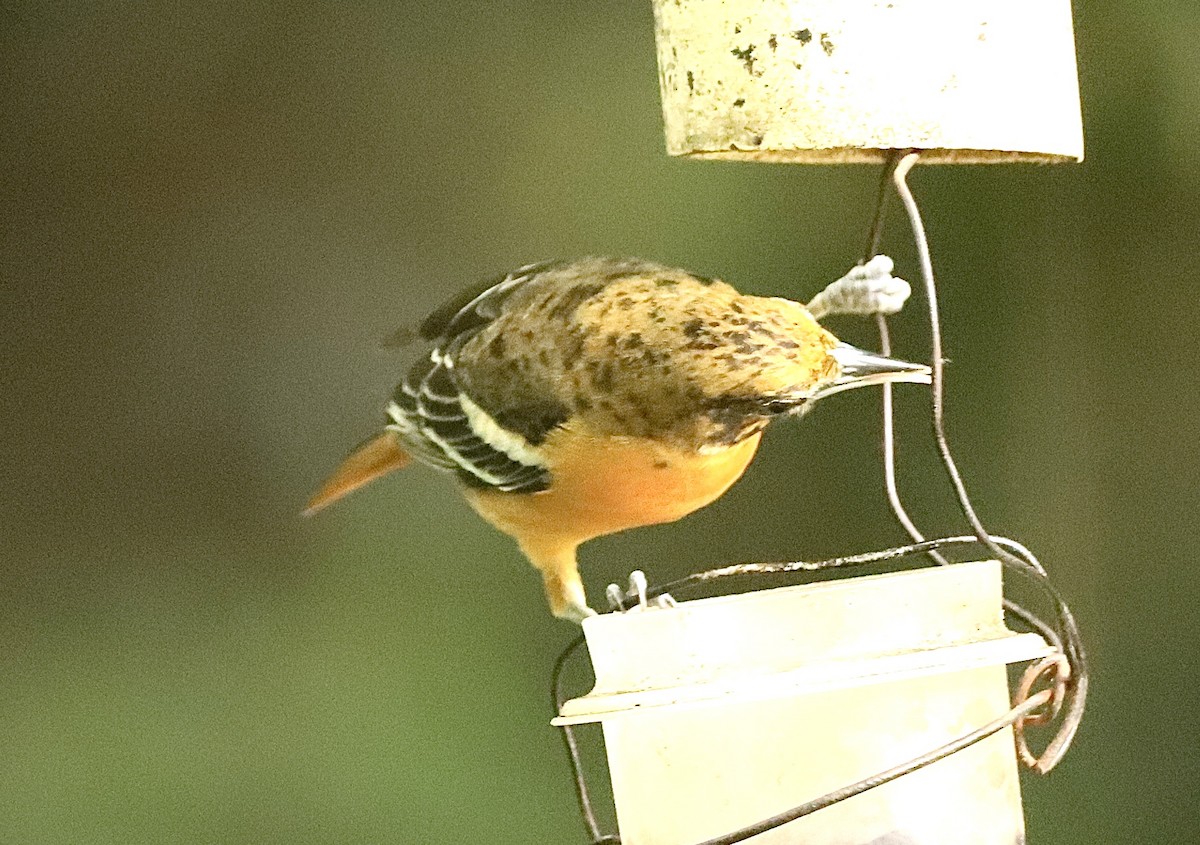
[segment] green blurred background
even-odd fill
[[[539,583],[510,542],[474,517],[443,476],[414,468],[308,522],[297,517],[306,496],[349,447],[371,431],[406,358],[379,350],[379,339],[481,276],[541,258],[597,253],[640,255],[723,277],[750,291],[808,297],[860,255],[878,171],[670,161],[663,150],[649,2],[0,3],[0,727],[0,843],[171,843],[584,842],[558,738],[548,724],[547,671],[572,629],[546,615]],[[1031,843],[1190,842],[1200,826],[1195,543],[1199,469],[1195,248],[1200,232],[1200,11],[1192,1],[1075,3],[1089,160],[1081,166],[918,169],[912,180],[924,206],[942,282],[952,439],[980,511],[993,529],[1022,539],[1039,552],[1076,608],[1095,662],[1092,707],[1076,747],[1053,776],[1025,784]],[[830,402],[800,424],[773,428],[759,461],[728,497],[680,523],[594,542],[581,555],[592,597],[639,565],[656,581],[721,562],[855,552],[897,542],[880,490],[877,395],[865,390]],[[931,533],[962,528],[930,447],[920,393],[901,391],[902,478],[914,514]],[[895,322],[900,353],[928,354],[919,306]],[[911,279],[913,255],[896,214],[886,244]],[[834,328],[861,345],[875,344],[871,324],[842,320]]]

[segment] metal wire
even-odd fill
[[[894,515],[901,526],[914,542],[923,542],[925,537],[911,518],[902,502],[898,489],[896,474],[895,443],[892,383],[884,382],[882,386],[882,441],[884,457],[884,476],[886,497]],[[863,260],[864,264],[880,252],[887,206],[893,175],[908,151],[895,149],[889,156],[881,176],[876,202],[876,208]],[[876,322],[880,340],[880,353],[887,358],[892,352],[890,333],[886,314],[876,314]],[[934,549],[927,553],[936,564],[945,565],[950,561]]]
[[[926,539],[909,514],[901,499],[897,479],[892,383],[883,383],[882,388],[882,438],[885,495],[898,523],[914,542],[920,543]],[[897,168],[911,151],[895,150],[890,154],[881,174],[873,219],[863,260],[864,264],[879,253],[886,218],[887,202]],[[1019,603],[1006,597],[1002,600],[1005,610],[1048,640],[1061,647],[1059,636],[1051,627]],[[892,352],[889,326],[885,314],[877,314],[876,319],[882,356],[890,356]],[[950,561],[936,550],[930,550],[927,555],[938,565],[947,565]],[[1036,559],[1022,546],[1019,553],[1027,562],[1037,565]],[[957,475],[957,469],[952,466],[948,471]],[[940,348],[940,335],[935,345]]]
[[[561,733],[572,771],[577,800],[580,807],[580,812],[594,845],[604,845],[621,842],[619,837],[603,835],[600,831],[584,773],[577,741],[573,726],[565,725],[561,727]],[[562,677],[565,666],[571,657],[585,641],[584,635],[580,634],[561,652],[554,665],[551,677],[551,696],[555,714],[560,712],[565,700],[562,690]]]
[[[932,764],[981,741],[1012,725],[1053,700],[1053,690],[1044,690],[1015,705],[1004,715],[927,753],[779,814],[725,835],[706,840],[698,845],[732,845],[799,819],[844,800],[858,795]]]
[[[920,158],[918,153],[910,152],[901,159],[893,172],[893,183],[908,215],[916,244],[928,304],[932,349],[932,425],[935,442],[963,513],[979,540],[1007,567],[1027,577],[1032,570],[1036,577],[1032,579],[1055,605],[1063,648],[1071,670],[1068,684],[1066,712],[1058,731],[1033,768],[1040,773],[1049,773],[1067,751],[1080,725],[1086,705],[1089,676],[1086,655],[1077,623],[1071,610],[1031,554],[1011,554],[996,544],[976,513],[949,447],[945,430],[944,407],[944,363],[937,293],[929,246],[919,209],[907,182],[907,174]]]
[[[953,546],[981,544],[980,539],[972,534],[925,540],[906,545],[870,552],[813,561],[757,562],[734,564],[690,574],[651,588],[647,592],[647,599],[653,599],[667,593],[676,594],[684,590],[726,578],[822,571],[878,563],[884,563]],[[1024,548],[1018,542],[993,534],[991,541],[1016,553]],[[634,603],[630,597],[625,597],[616,609],[621,611],[631,609]]]

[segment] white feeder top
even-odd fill
[[[1083,137],[1070,0],[956,0],[952,2],[844,0],[654,0],[658,59],[668,153],[673,155],[766,162],[830,163],[884,161],[891,150],[920,149],[923,162],[968,163],[1079,161],[1083,156]]]
[[[648,708],[692,706],[799,694],[1035,659],[1052,651],[1038,634],[1012,632],[1003,623],[1001,566],[997,561],[981,561],[680,602],[674,607],[649,607],[588,618],[583,625],[597,681],[590,694],[566,702],[554,724],[571,724],[627,716]]]

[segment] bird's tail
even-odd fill
[[[395,431],[387,430],[362,443],[347,457],[308,502],[303,514],[309,516],[371,481],[394,470],[401,469],[410,463],[410,454],[400,447]]]
[[[839,365],[840,372],[834,380],[818,389],[809,399],[813,400],[846,390],[864,386],[901,382],[927,384],[931,383],[931,372],[929,366],[895,359],[875,354],[844,343],[838,343],[830,353]]]

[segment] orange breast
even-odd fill
[[[755,434],[733,446],[707,454],[686,451],[655,440],[594,435],[563,428],[548,439],[543,450],[552,471],[551,489],[536,494],[509,494],[469,489],[467,496],[478,512],[493,525],[519,540],[551,541],[574,545],[592,538],[634,527],[673,521],[716,500],[740,477],[754,455],[762,433]]]

